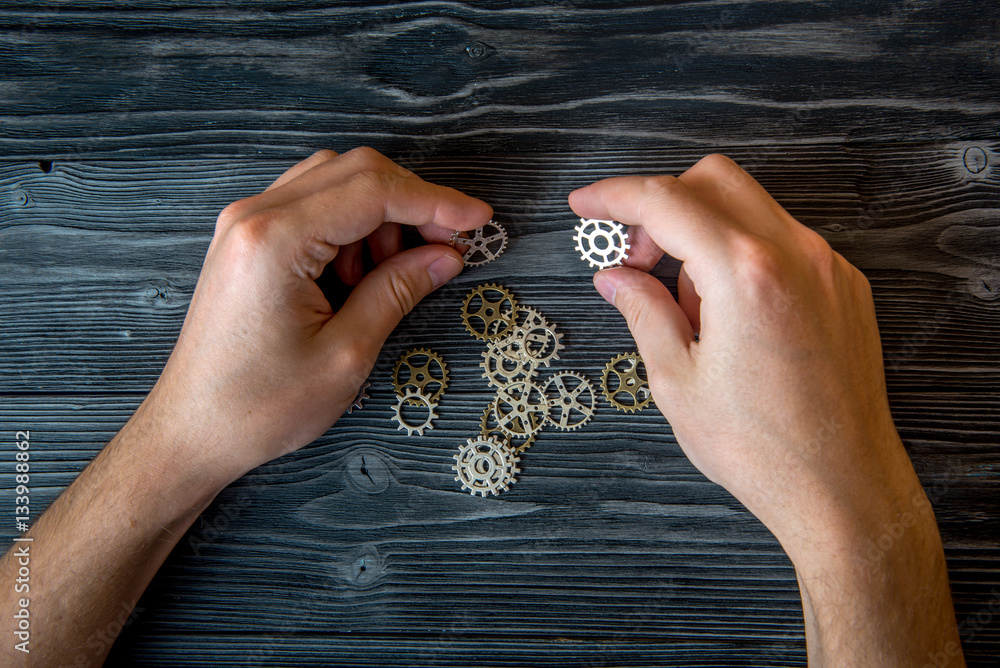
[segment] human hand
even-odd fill
[[[256,466],[305,445],[324,433],[349,406],[371,369],[384,340],[420,299],[462,271],[462,258],[452,247],[431,244],[402,252],[396,223],[419,225],[426,240],[445,243],[454,229],[469,230],[485,224],[493,213],[488,205],[455,190],[430,184],[371,149],[360,148],[341,155],[323,150],[291,168],[263,193],[233,203],[221,213],[180,336],[158,383],[133,419],[157,431],[159,447],[167,443],[174,460],[204,473],[216,485],[224,485]],[[343,306],[335,313],[315,281],[331,260],[347,283],[358,283]],[[360,244],[367,238],[377,268],[361,278]]]
[[[724,156],[708,156],[679,177],[629,177],[604,180],[570,194],[570,205],[583,217],[614,219],[631,225],[629,266],[596,273],[595,287],[624,314],[646,364],[654,399],[672,426],[678,442],[694,465],[728,490],[761,519],[792,552],[828,538],[824,531],[884,514],[922,493],[891,419],[886,393],[880,342],[869,284],[863,275],[814,232],[793,219],[753,178]],[[665,251],[682,261],[677,302],[659,281],[647,273]]]

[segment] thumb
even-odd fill
[[[667,288],[656,278],[645,272],[627,267],[619,267],[600,271],[594,275],[594,284],[599,293],[623,314],[640,353],[647,361],[647,369],[657,360],[672,364],[687,357],[688,348],[694,341],[694,333],[690,322]]]
[[[427,245],[399,253],[384,261],[360,281],[331,322],[333,331],[330,335],[338,347],[349,343],[348,350],[367,352],[369,359],[374,360],[386,339],[406,314],[410,312],[419,301],[462,271],[463,263],[461,256],[453,249],[443,245]]]

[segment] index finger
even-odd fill
[[[633,226],[641,226],[648,235],[660,248],[679,260],[699,262],[706,258],[713,262],[724,262],[728,256],[732,239],[743,230],[737,224],[699,197],[681,181],[671,176],[628,176],[605,179],[572,192],[569,197],[569,203],[574,212],[585,218],[611,219]]]

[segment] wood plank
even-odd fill
[[[229,201],[259,191],[289,164],[282,161],[165,161],[143,162],[55,163],[48,173],[23,162],[0,166],[0,262],[6,280],[0,285],[0,331],[6,352],[0,359],[0,392],[144,392],[153,384],[179,331],[218,212]],[[834,247],[868,274],[875,292],[891,389],[895,392],[931,387],[991,391],[1000,381],[994,333],[1000,323],[1000,238],[998,146],[994,143],[911,146],[742,148],[732,151],[796,217],[826,236]],[[474,368],[479,351],[461,329],[455,306],[468,289],[481,282],[501,281],[562,326],[583,371],[597,373],[611,349],[626,350],[633,346],[621,318],[589,288],[590,269],[573,252],[572,215],[564,201],[569,191],[601,177],[638,172],[679,172],[714,146],[697,149],[506,155],[487,159],[435,155],[414,166],[426,179],[463,189],[492,203],[500,220],[508,222],[512,237],[508,252],[496,263],[472,270],[419,306],[387,351],[448,340]],[[974,174],[965,165],[970,148],[981,149],[990,163]],[[558,299],[567,281],[580,285],[571,300]],[[676,272],[676,262],[660,267],[668,282]],[[611,340],[605,345],[593,333],[607,332]]]
[[[290,156],[320,144],[336,148],[366,143],[401,155],[443,140],[467,155],[538,149],[615,148],[698,142],[838,141],[981,139],[994,137],[1000,116],[995,83],[999,68],[1000,9],[990,3],[952,1],[943,6],[906,2],[875,3],[725,2],[517,3],[498,7],[459,2],[361,3],[232,5],[146,2],[124,8],[115,4],[63,3],[40,11],[37,4],[14,2],[0,7],[0,57],[5,75],[0,90],[0,159],[183,155]]]

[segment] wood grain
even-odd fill
[[[144,1],[128,3],[0,3],[0,454],[9,461],[12,431],[31,429],[34,511],[47,506],[125,422],[155,381],[179,332],[218,213],[229,202],[258,192],[295,161],[322,147],[375,146],[425,178],[486,199],[513,236],[502,260],[465,274],[420,304],[390,338],[373,372],[370,403],[301,451],[261,467],[223,492],[172,553],[123,633],[107,666],[346,665],[668,666],[805,665],[801,609],[793,568],[771,535],[734,499],[691,467],[656,408],[627,417],[602,404],[593,422],[575,433],[544,432],[523,458],[521,479],[499,499],[477,499],[460,490],[449,467],[457,444],[473,434],[490,392],[480,374],[481,346],[463,331],[457,305],[476,283],[500,281],[558,325],[568,347],[552,370],[577,370],[595,380],[610,355],[635,348],[622,319],[590,288],[590,271],[574,252],[567,193],[602,177],[636,173],[680,173],[708,152],[723,151],[745,166],[794,216],[817,231],[870,278],[876,301],[894,419],[938,517],[969,665],[990,667],[1000,655],[1000,545],[1000,350],[1000,101],[1000,8],[977,2],[617,2],[470,3],[429,0],[400,3]],[[420,345],[443,353],[453,374],[435,429],[412,439],[394,428],[389,370],[400,352]],[[11,474],[0,466],[0,505],[13,506]],[[665,259],[655,272],[672,287],[679,264]]]
[[[732,0],[717,2],[553,2],[494,5],[458,2],[358,3],[232,3],[138,3],[127,8],[97,3],[60,3],[47,9],[19,1],[0,6],[0,61],[6,74],[0,89],[0,158],[28,158],[295,155],[316,145],[337,148],[365,143],[398,154],[421,150],[422,143],[441,141],[468,155],[541,149],[642,147],[712,140],[727,145],[773,141],[900,141],[992,138],[1000,119],[995,82],[999,72],[1000,11],[990,3],[960,2],[821,3],[803,2],[761,3]]]

